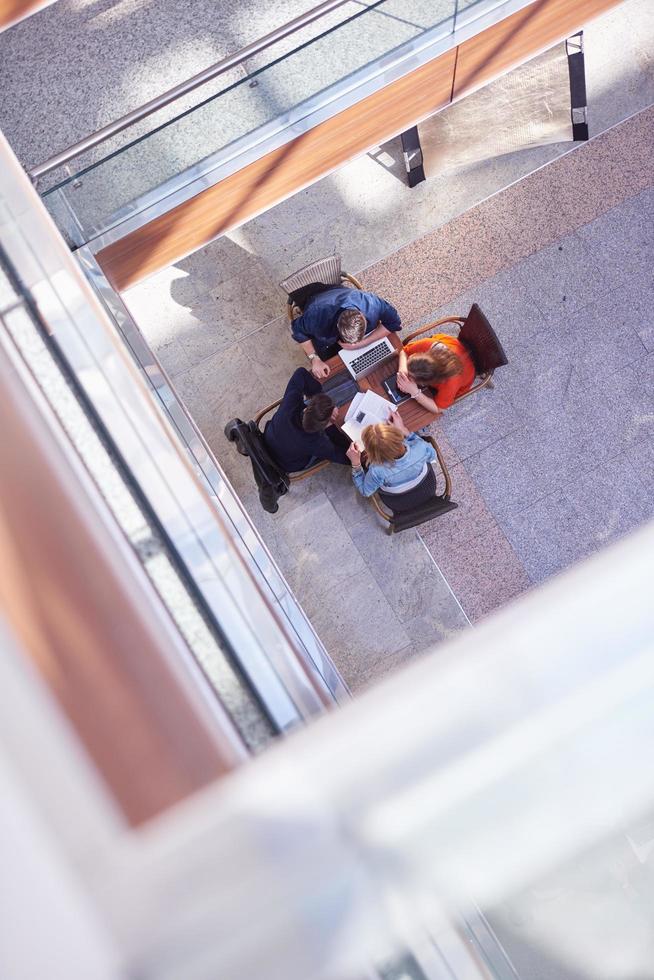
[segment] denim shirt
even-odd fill
[[[354,484],[361,494],[367,497],[371,496],[376,490],[388,487],[397,487],[418,477],[425,463],[429,463],[437,457],[432,445],[421,438],[417,434],[413,433],[404,438],[405,453],[401,458],[390,463],[371,464],[367,471],[353,468],[352,473]]]

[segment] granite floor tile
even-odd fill
[[[221,237],[174,263],[171,268],[183,274],[175,276],[178,283],[176,289],[178,301],[183,305],[188,305],[193,303],[201,289],[212,290],[224,281],[238,277],[245,283],[261,272],[261,261],[259,255],[243,245],[239,229]]]
[[[563,401],[542,416],[534,417],[515,437],[524,459],[529,465],[536,480],[536,485],[541,487],[541,495],[548,494],[571,483],[579,474],[595,467],[598,463],[613,458],[625,449],[625,420],[610,405],[604,391],[598,385],[581,385],[577,388],[569,389]]]
[[[455,550],[434,557],[469,619],[475,622],[528,589],[531,583],[518,556],[507,539],[498,527],[492,527],[476,537],[462,544]]]
[[[473,303],[477,303],[486,315],[498,336],[511,362],[513,358],[512,350],[515,344],[522,344],[546,328],[546,320],[534,300],[526,294],[522,283],[512,267],[456,296],[430,315],[428,320],[435,320],[450,315],[466,316]],[[455,333],[459,329],[454,327],[445,331]]]
[[[453,638],[456,634],[470,625],[470,621],[457,600],[458,613],[454,613],[446,619],[441,616],[438,610],[428,609],[421,615],[413,619],[403,621],[403,626],[410,637],[411,643],[411,650],[414,657],[423,654],[433,653],[439,643]]]
[[[340,519],[348,529],[365,520],[371,535],[376,536],[383,533],[384,529],[381,519],[377,516],[369,499],[363,497],[356,489],[352,481],[351,468],[347,466],[330,465],[330,467],[321,472],[317,478]]]
[[[651,184],[652,168],[651,147],[654,128],[654,113],[650,107],[587,143],[584,147],[583,166],[574,150],[556,161],[557,195],[561,210],[570,215],[575,227],[594,219]],[[544,180],[549,175],[541,171]]]
[[[510,189],[510,204],[508,208],[503,194],[496,194],[482,205],[485,224],[492,239],[494,248],[503,258],[502,266],[506,267],[515,263],[573,230],[570,218],[557,204],[557,182],[547,179],[544,171],[538,171],[528,178],[513,185]]]
[[[460,462],[460,458],[455,448],[445,434],[442,422],[442,416],[438,416],[436,420],[427,427],[428,433],[434,440],[437,444],[443,456],[446,467],[451,468]],[[443,478],[437,465],[437,472],[438,486],[440,491]]]
[[[447,438],[453,446],[461,460],[480,451],[519,427],[520,419],[508,398],[502,391],[498,372],[498,382],[494,388],[486,388],[454,405],[445,412],[439,421]]]
[[[452,486],[451,499],[457,503],[457,508],[420,525],[418,532],[435,558],[445,550],[455,550],[460,544],[477,536],[483,531],[494,526],[495,519],[477,486],[470,475],[466,464],[459,464],[451,469]]]
[[[251,363],[248,353],[239,345],[232,345],[228,356],[219,352],[175,377],[175,388],[200,430],[220,461],[227,453],[235,455],[235,449],[224,437],[223,429],[226,422],[236,416],[246,420],[251,418],[264,404],[272,402],[277,395],[267,384],[259,379],[253,385]]]
[[[586,556],[592,549],[588,536],[588,529],[566,491],[557,491],[545,497],[526,510],[507,516],[502,523],[503,531],[523,566],[532,583],[537,584]]]
[[[654,440],[644,440],[629,447],[624,456],[629,465],[638,485],[643,488],[643,498],[649,510],[650,516],[654,518]]]
[[[329,591],[322,592],[319,602],[315,597],[307,605],[302,602],[317,633],[352,691],[356,693],[381,678],[395,668],[411,655],[411,644],[409,635],[391,608],[386,597],[370,572],[365,567],[349,580],[339,573],[337,584]]]
[[[629,362],[622,360],[621,341],[622,334],[632,331],[639,337],[646,351],[650,352],[654,350],[654,318],[651,313],[654,308],[654,283],[651,273],[645,275],[631,271],[625,267],[622,271],[622,279],[619,285],[599,304],[598,313],[617,326],[616,347],[611,353],[610,363],[615,367]],[[654,269],[654,253],[649,267]],[[652,221],[654,225],[654,215]]]
[[[649,353],[637,361],[618,370],[611,375],[606,392],[607,402],[611,407],[616,419],[620,421],[623,427],[623,443],[625,448],[646,440],[651,441],[654,437],[654,353]]]
[[[279,513],[279,533],[291,549],[296,562],[296,567],[290,579],[291,585],[304,602],[308,595],[319,597],[339,583],[345,584],[367,569],[364,561],[331,503],[323,493],[319,492],[301,504],[288,511]]]
[[[247,352],[251,365],[251,372],[267,389],[276,391],[276,399],[282,397],[289,379],[297,367],[307,367],[308,362],[301,348],[291,337],[288,320],[280,317],[243,339],[242,346]]]
[[[554,320],[549,331],[554,358],[559,348],[562,356],[567,356],[573,364],[576,372],[581,378],[587,380],[602,379],[616,370],[642,357],[645,352],[642,342],[625,312],[630,300],[629,287],[617,282],[609,294],[597,298],[582,309],[561,320]]]
[[[259,263],[257,270],[247,281],[238,275],[221,282],[191,298],[184,293],[184,298],[177,300],[180,280],[171,282],[171,295],[174,301],[188,306],[195,326],[185,332],[183,339],[189,357],[194,365],[241,340],[261,326],[280,316],[284,311],[283,299],[266,273],[263,264]]]
[[[447,628],[459,628],[462,624],[460,608],[450,589],[428,551],[413,529],[391,536],[372,533],[366,520],[350,529],[352,539],[400,622],[428,615],[439,625],[434,637],[434,643]]]
[[[587,527],[588,553],[604,547],[640,526],[650,518],[651,510],[640,485],[625,479],[625,465],[622,457],[610,461],[583,475],[568,490],[568,499],[577,512],[580,523]]]
[[[577,238],[569,236],[561,241],[540,250],[519,264],[515,271],[526,293],[533,299],[544,314],[551,317],[566,317],[595,301],[598,297],[608,293],[619,280],[619,269],[614,269],[612,274],[598,270],[592,257]]]
[[[647,283],[651,278],[651,271],[654,260],[654,203],[649,192],[644,192],[612,209],[576,231],[576,236],[582,243],[598,269],[612,278],[617,270],[630,276],[638,275]]]
[[[563,329],[552,330],[551,326],[543,332],[531,337],[528,341],[512,346],[509,364],[497,371],[496,385],[508,399],[521,421],[527,424],[531,418],[541,416],[564,401],[570,391],[578,386],[582,380],[577,357],[577,338]]]
[[[527,508],[543,495],[543,487],[532,466],[529,457],[525,452],[525,443],[522,430],[518,430],[493,444],[474,456],[468,457],[464,465],[468,475],[477,491],[481,495],[490,515],[499,523],[507,515]]]

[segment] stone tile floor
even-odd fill
[[[160,275],[128,292],[125,300],[172,375],[176,386],[345,679],[355,691],[547,578],[654,516],[654,339],[651,316],[654,257],[654,173],[651,156],[654,110],[645,111],[362,272],[363,284],[393,299],[409,329],[449,313],[465,313],[474,300],[487,312],[508,352],[510,364],[497,372],[496,384],[454,407],[432,426],[451,468],[458,509],[416,529],[388,538],[368,503],[354,493],[348,470],[334,466],[293,487],[274,516],[261,510],[248,463],[225,442],[221,428],[235,413],[246,419],[280,395],[293,368],[304,361],[282,315],[258,328],[236,309],[223,316],[224,295],[238,296],[239,282],[244,305],[267,319],[282,306],[282,296],[257,285],[256,256],[231,283],[223,281],[209,254],[190,257],[188,277],[171,268],[166,289]],[[178,318],[167,292],[177,296],[189,312]],[[525,217],[511,234],[511,214]]]
[[[451,443],[461,462],[453,469],[454,499],[462,487],[465,511],[480,530],[473,540],[439,533],[438,525],[420,531],[472,621],[492,608],[654,517],[654,501],[647,464],[654,445],[654,358],[651,349],[651,284],[644,270],[654,265],[654,195],[650,188],[519,263],[495,279],[482,283],[474,291],[474,299],[488,312],[506,346],[510,364],[497,372],[495,390],[478,394],[451,409],[436,426]],[[498,305],[503,294],[510,301],[517,296],[520,321],[505,320]],[[465,308],[470,295],[453,301],[448,307]],[[641,232],[634,229],[633,215],[640,215]],[[527,326],[520,336],[519,321]]]

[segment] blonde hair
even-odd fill
[[[423,384],[437,383],[462,373],[463,366],[458,355],[440,342],[435,342],[428,351],[410,355],[407,360],[407,369],[413,380]]]
[[[364,338],[367,322],[365,317],[358,309],[350,308],[342,311],[337,320],[337,328],[340,338],[346,343],[357,343]]]
[[[368,458],[369,463],[374,464],[389,463],[401,458],[406,451],[404,444],[404,435],[398,428],[389,423],[378,423],[366,427],[362,433],[362,439]]]

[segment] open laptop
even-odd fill
[[[339,355],[348,371],[355,380],[366,376],[380,366],[393,358],[397,353],[388,338],[384,337],[380,340],[374,341],[365,347],[354,350],[340,350]]]

